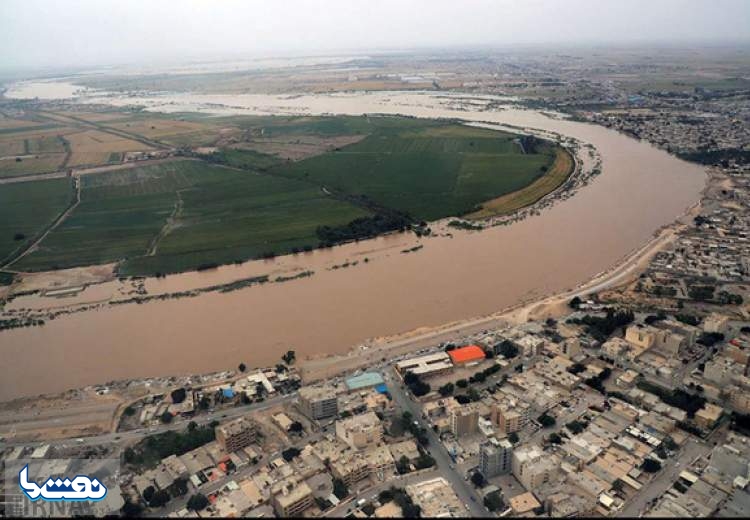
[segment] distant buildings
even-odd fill
[[[316,420],[332,417],[338,415],[338,400],[334,389],[329,387],[318,387],[306,386],[299,389],[300,407],[303,413],[310,418]]]
[[[253,443],[257,440],[257,425],[249,418],[244,417],[234,421],[220,425],[215,428],[216,438],[220,445],[228,454],[239,450]]]

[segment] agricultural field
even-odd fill
[[[73,195],[72,183],[70,179],[57,179],[9,184],[0,186],[0,262],[6,260],[15,252],[19,250],[52,223],[69,205],[72,201]]]
[[[462,215],[475,209],[482,202],[521,189],[543,176],[554,160],[554,151],[545,148],[538,153],[524,154],[515,135],[455,124],[386,118],[370,118],[374,127],[372,133],[357,143],[302,161],[282,164],[271,169],[269,173],[311,182],[354,196],[364,196],[380,206],[397,210],[420,220],[433,220],[444,217]]]
[[[81,203],[65,221],[45,239],[38,250],[21,260],[15,267],[28,270],[40,270],[125,260],[121,267],[123,274],[152,274],[194,269],[206,264],[224,263],[317,245],[316,228],[320,225],[340,225],[367,214],[364,210],[324,195],[320,190],[305,183],[207,164],[200,161],[184,160],[82,177]]]
[[[198,153],[193,159],[174,159],[146,165],[125,165],[120,169],[81,175],[81,203],[30,253],[13,267],[34,271],[115,262],[123,275],[168,273],[303,250],[405,228],[414,223],[458,215],[487,216],[513,210],[534,201],[563,183],[571,169],[572,159],[549,143],[538,140],[523,144],[526,137],[444,121],[372,116],[346,117],[249,116],[216,118],[119,113],[108,120],[105,114],[59,115],[61,122],[84,120],[84,125],[58,139],[36,137],[33,146],[42,152],[68,143],[72,153],[67,165],[121,163],[126,151],[150,149],[140,139],[158,141],[187,139]],[[65,154],[57,152],[38,155],[62,158]],[[215,145],[203,152],[199,142]],[[93,129],[85,124],[105,125]]]
[[[141,151],[148,151],[154,148],[139,142],[96,130],[86,130],[86,131],[69,134],[65,137],[69,141],[72,151],[69,166],[81,166],[85,165],[94,166],[108,163],[113,152]]]
[[[467,215],[466,219],[482,219],[511,213],[529,205],[533,204],[546,195],[552,192],[564,183],[574,168],[573,158],[568,152],[562,149],[558,149],[553,164],[545,175],[539,178],[529,185],[521,189],[482,203],[480,209]]]

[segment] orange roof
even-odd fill
[[[454,364],[457,364],[480,360],[485,358],[485,353],[483,349],[476,345],[469,345],[452,350],[448,352]]]

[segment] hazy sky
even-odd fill
[[[0,67],[29,66],[115,64],[132,62],[199,58],[329,53],[341,50],[371,50],[433,46],[598,42],[610,43],[689,40],[750,41],[750,0],[319,0],[0,0]]]

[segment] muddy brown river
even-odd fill
[[[149,292],[166,292],[204,286],[257,274],[283,270],[308,269],[316,271],[313,277],[249,288],[225,294],[209,292],[198,297],[116,306],[61,317],[42,326],[0,332],[0,351],[4,357],[0,377],[0,400],[127,378],[232,369],[242,361],[251,366],[274,364],[285,350],[296,349],[298,358],[343,352],[365,340],[495,312],[524,300],[570,289],[609,268],[651,238],[657,229],[672,222],[698,200],[706,179],[704,168],[680,160],[658,149],[599,126],[553,118],[534,111],[511,109],[496,111],[458,111],[452,98],[402,93],[377,93],[361,95],[279,97],[269,96],[174,95],[139,99],[151,110],[174,111],[196,110],[220,113],[395,113],[426,117],[455,117],[470,121],[487,121],[553,131],[594,145],[602,158],[603,172],[572,197],[512,225],[419,240],[412,235],[396,235],[297,256],[225,267],[211,272],[187,273],[147,282]],[[330,266],[367,257],[372,261],[333,271]],[[403,255],[400,251],[417,243],[425,245],[420,251]],[[133,100],[107,97],[107,103],[124,104]]]

